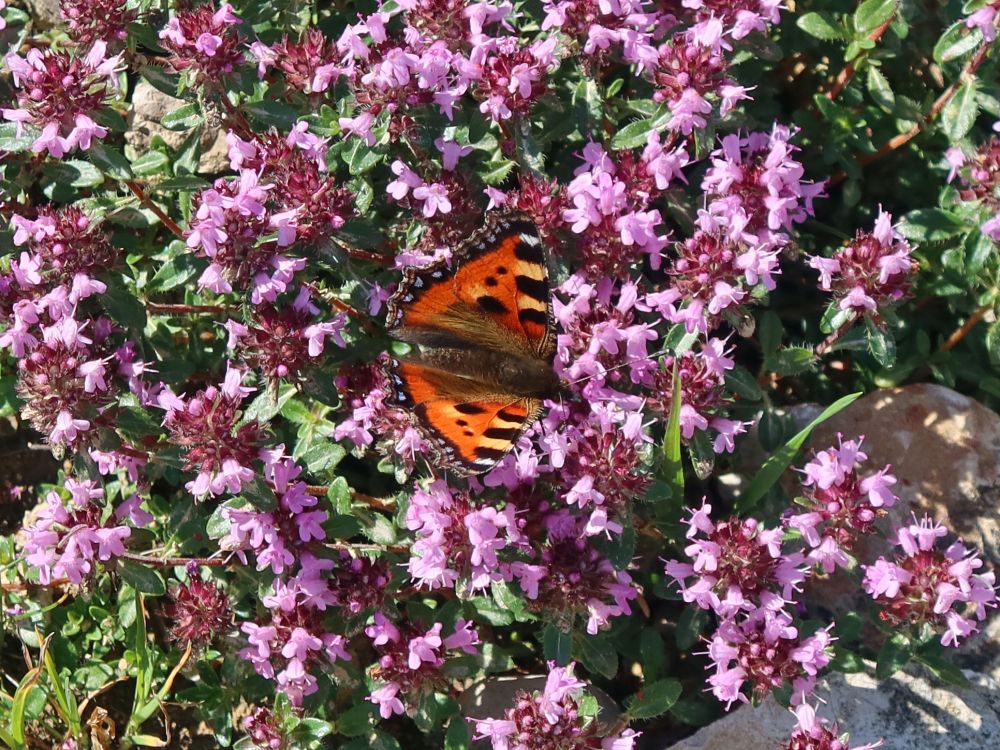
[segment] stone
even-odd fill
[[[25,0],[27,12],[31,19],[33,25],[36,30],[43,31],[48,30],[63,23],[60,12],[60,0]]]
[[[132,104],[128,117],[128,129],[125,134],[126,142],[140,155],[150,150],[153,137],[158,135],[172,149],[178,149],[190,134],[186,131],[171,131],[159,124],[163,116],[186,103],[183,99],[176,98],[162,92],[144,80],[139,80],[132,94]],[[197,172],[201,174],[216,174],[230,171],[228,151],[223,128],[205,123],[201,140],[202,151]]]
[[[946,686],[917,672],[900,672],[888,680],[878,681],[873,677],[874,665],[868,663],[869,671],[849,674],[831,674],[821,682],[818,694],[825,702],[819,710],[820,715],[837,720],[840,731],[850,733],[850,748],[884,739],[884,750],[979,750],[1000,746],[1000,683],[988,676],[973,672],[964,672],[971,684],[969,688]],[[793,714],[769,697],[756,709],[747,705],[740,707],[686,739],[670,746],[668,750],[776,750],[786,746],[795,722]]]
[[[893,489],[899,498],[882,527],[888,531],[892,525],[908,524],[914,512],[919,519],[925,513],[944,524],[967,543],[977,546],[994,565],[1000,565],[1000,416],[975,400],[942,386],[931,384],[916,384],[867,394],[816,429],[809,442],[809,449],[821,449],[837,443],[837,432],[848,438],[865,435],[863,449],[869,457],[862,470],[875,470],[889,463],[898,482]]]
[[[974,400],[940,385],[918,384],[874,392],[861,398],[816,429],[795,465],[801,465],[812,452],[837,444],[837,432],[848,440],[864,434],[863,449],[869,457],[860,470],[864,474],[890,464],[898,482],[893,488],[899,500],[877,524],[886,537],[894,528],[911,522],[913,513],[919,518],[926,512],[971,545],[981,548],[988,565],[1000,566],[1000,416]],[[832,575],[807,581],[802,598],[813,614],[827,621],[874,606],[853,575],[840,570]],[[1000,678],[1000,634],[991,629],[969,640],[962,666]],[[861,537],[853,553],[865,565],[890,552],[890,544],[880,535]],[[867,626],[861,633],[862,641],[876,650],[884,639],[883,632]]]

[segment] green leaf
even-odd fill
[[[195,103],[186,103],[167,113],[162,118],[160,123],[164,128],[174,131],[185,131],[202,124],[203,120],[199,106]]]
[[[29,125],[23,125],[21,129],[21,135],[17,135],[17,124],[13,122],[0,122],[0,150],[11,153],[22,152],[29,149],[39,133],[39,130]]]
[[[874,102],[885,111],[890,112],[895,108],[895,96],[893,91],[889,82],[879,69],[875,65],[869,64],[867,67],[867,77],[866,82],[868,90]]]
[[[130,585],[138,592],[155,596],[163,596],[166,592],[165,583],[161,575],[155,570],[145,565],[128,560],[121,560],[120,573],[123,580]]]
[[[667,651],[663,638],[657,629],[653,627],[646,627],[641,631],[639,646],[640,658],[639,662],[642,666],[643,674],[646,679],[656,679],[666,671],[667,665],[666,655]]]
[[[796,24],[799,28],[809,35],[819,39],[828,41],[839,40],[846,40],[846,35],[842,27],[828,12],[809,12],[797,17]]]
[[[160,434],[160,422],[144,409],[137,407],[126,407],[118,410],[115,419],[115,427],[120,433],[134,442],[140,442],[142,438]]]
[[[616,150],[620,150],[640,147],[645,145],[652,125],[652,119],[644,119],[629,123],[617,131],[612,139],[612,148]]]
[[[542,637],[543,655],[547,661],[553,661],[559,666],[564,666],[569,663],[572,653],[572,633],[566,632],[551,622],[543,628]]]
[[[145,79],[156,89],[172,97],[176,97],[179,91],[180,75],[167,72],[163,67],[156,65],[146,65],[141,69],[140,74]]]
[[[373,542],[377,544],[394,544],[397,540],[396,530],[391,521],[386,517],[380,514],[374,514],[372,520],[372,524],[364,530],[365,535]]]
[[[939,643],[935,642],[930,649],[922,649],[914,655],[914,659],[927,667],[941,680],[951,685],[962,688],[970,687],[969,681],[961,669],[950,661],[940,652],[941,648]]]
[[[633,719],[650,719],[669,711],[674,705],[680,696],[682,687],[678,680],[670,678],[657,681],[643,687],[641,691],[627,703],[627,715]]]
[[[698,643],[702,633],[709,624],[710,616],[708,611],[695,607],[685,607],[681,615],[678,619],[674,636],[676,645],[679,651],[684,652],[688,651]]]
[[[503,183],[511,173],[515,166],[515,162],[508,159],[500,159],[500,160],[488,162],[482,166],[483,171],[479,173],[480,179],[486,184],[491,186]]]
[[[968,225],[959,216],[952,212],[937,208],[914,210],[904,216],[898,227],[901,234],[909,240],[916,242],[938,242],[955,236],[968,230]]]
[[[913,655],[910,646],[910,641],[906,636],[900,633],[894,633],[882,646],[877,657],[876,676],[877,680],[886,680],[907,664]]]
[[[344,477],[337,477],[328,487],[327,497],[336,513],[343,515],[350,515],[352,496],[351,489],[347,481]]]
[[[985,343],[990,363],[996,367],[1000,367],[1000,319],[991,325],[986,334]]]
[[[970,76],[960,87],[956,93],[946,105],[941,114],[941,127],[946,136],[954,143],[965,137],[972,128],[979,113],[979,102],[977,97],[978,87],[978,79]]]
[[[754,507],[767,492],[778,480],[781,475],[790,465],[809,436],[816,427],[854,402],[863,393],[859,392],[841,398],[832,404],[785,444],[780,450],[770,456],[758,472],[749,483],[736,501],[737,509],[741,514]]]
[[[619,659],[613,644],[605,636],[577,633],[573,639],[575,653],[583,664],[590,672],[599,674],[610,680],[616,677],[619,667]]]
[[[884,23],[891,19],[896,10],[896,0],[865,0],[858,7],[853,16],[854,26],[861,36],[868,36]]]
[[[934,48],[933,53],[934,60],[940,65],[957,59],[971,52],[979,46],[983,40],[981,31],[977,28],[970,32],[963,19],[952,24],[939,38]]]
[[[46,174],[58,182],[75,187],[89,188],[102,184],[105,178],[103,173],[91,163],[79,160],[65,160],[46,164],[43,168]]]
[[[147,292],[163,292],[182,286],[198,274],[198,262],[195,256],[189,252],[182,252],[161,265],[146,287]]]
[[[168,155],[160,151],[153,150],[144,154],[133,161],[131,167],[134,174],[142,176],[146,176],[160,173],[164,171],[170,162]]]
[[[977,276],[983,269],[988,261],[997,251],[996,243],[988,235],[984,235],[981,231],[975,229],[968,234],[964,243],[965,255],[965,269],[971,276]]]
[[[725,378],[725,384],[727,389],[743,398],[752,401],[760,401],[763,397],[763,393],[758,383],[751,373],[745,368],[739,365],[735,365],[731,370],[727,371]]]
[[[119,277],[115,276],[106,277],[107,291],[100,297],[100,301],[111,318],[124,327],[136,333],[141,333],[145,326],[147,321],[145,308]]]
[[[765,359],[778,350],[783,336],[783,325],[779,316],[772,310],[768,310],[761,315],[758,324],[758,333],[761,350],[764,355]]]
[[[773,357],[769,359],[769,364],[774,371],[783,376],[793,376],[809,370],[815,362],[814,352],[811,348],[794,346],[796,347],[786,347],[777,351]]]
[[[242,104],[242,111],[266,127],[274,127],[281,132],[288,132],[297,124],[298,114],[294,108],[277,99],[270,99],[264,101]]]
[[[372,711],[375,706],[367,701],[361,701],[338,716],[335,723],[335,728],[338,733],[347,737],[356,737],[367,733],[372,725]]]
[[[670,487],[671,497],[678,498],[683,497],[684,485],[684,475],[681,450],[681,437],[680,414],[682,403],[682,390],[676,357],[673,362],[671,407],[669,413],[663,447],[663,466],[662,477]]]
[[[87,153],[92,163],[105,174],[114,179],[125,181],[132,179],[131,165],[121,152],[102,143],[94,141]]]
[[[463,716],[454,716],[449,723],[445,736],[444,750],[468,750],[471,742],[471,735],[468,723]]]
[[[879,364],[886,369],[893,367],[896,361],[896,344],[893,334],[886,328],[881,328],[875,325],[870,319],[866,318],[865,323],[869,351]]]

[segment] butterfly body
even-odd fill
[[[391,359],[386,369],[390,403],[411,412],[438,465],[463,474],[479,473],[492,467],[540,414],[542,401],[557,394],[560,383],[551,366],[556,347],[547,274],[538,231],[530,221],[515,213],[489,214],[485,226],[455,249],[450,269],[443,260],[425,268],[408,268],[398,290],[389,301],[387,325],[390,334],[414,347],[409,357]]]

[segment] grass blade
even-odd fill
[[[769,457],[736,501],[736,510],[741,513],[752,509],[778,480],[783,472],[791,465],[802,446],[816,427],[854,402],[863,393],[859,392],[841,398],[834,402],[776,452]]]

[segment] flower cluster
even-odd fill
[[[880,210],[872,232],[858,231],[855,239],[836,252],[833,257],[812,256],[809,261],[810,266],[820,272],[820,289],[832,291],[837,299],[837,308],[853,317],[866,317],[877,323],[882,322],[881,310],[900,300],[907,294],[914,269],[910,245],[892,225],[892,216]]]
[[[405,696],[412,706],[417,704],[422,694],[447,688],[446,659],[451,656],[447,652],[477,653],[478,635],[471,622],[460,619],[456,622],[452,634],[442,638],[443,623],[437,622],[429,630],[409,620],[398,626],[380,612],[375,612],[373,623],[364,630],[378,654],[376,666],[372,670],[372,678],[378,682],[367,699],[377,705],[382,718],[404,713],[405,707],[399,695]]]
[[[754,518],[713,521],[708,503],[693,511],[687,522],[689,544],[684,551],[691,562],[668,561],[665,572],[678,584],[684,600],[716,613],[720,622],[707,647],[715,672],[707,679],[716,697],[725,702],[748,701],[747,687],[758,700],[786,682],[793,688],[793,703],[800,704],[814,691],[816,675],[829,663],[832,625],[804,637],[789,610],[800,587],[817,566],[831,571],[835,564],[846,564],[846,552],[859,534],[870,533],[877,508],[892,505],[895,499],[888,488],[895,481],[885,469],[862,480],[857,477],[854,466],[865,458],[854,441],[841,441],[840,447],[822,451],[806,467],[804,484],[810,488],[809,513],[792,516],[775,528],[767,528]],[[801,530],[808,544],[805,551],[784,539],[790,528]]]
[[[781,750],[873,750],[884,745],[883,740],[853,747],[849,747],[848,736],[838,734],[838,725],[816,715],[816,711],[811,705],[803,703],[795,707],[794,712],[797,720],[795,729],[788,744]]]
[[[120,55],[108,57],[106,41],[100,40],[94,42],[87,52],[32,49],[23,57],[12,51],[4,59],[13,76],[17,108],[2,108],[4,119],[16,123],[19,136],[27,123],[41,130],[30,147],[36,153],[46,152],[53,157],[60,158],[77,148],[87,151],[94,141],[103,139],[109,131],[99,123],[101,113],[117,92]]]
[[[70,35],[78,44],[89,45],[97,41],[121,44],[126,38],[129,25],[137,20],[140,14],[138,8],[118,0],[62,0],[59,7],[61,17],[65,20]]]
[[[978,201],[990,216],[981,226],[980,230],[995,241],[1000,243],[1000,200],[997,196],[997,188],[1000,184],[1000,138],[993,137],[978,148],[972,156],[967,158],[957,146],[949,149],[946,155],[951,166],[949,182],[957,175],[961,176],[959,195],[962,200],[967,202]]]
[[[558,667],[551,661],[543,690],[530,694],[523,690],[514,695],[514,705],[506,710],[501,718],[473,719],[476,730],[475,739],[489,739],[493,750],[506,750],[513,748],[528,750],[632,750],[639,733],[626,728],[617,733],[581,710],[581,700],[584,696],[585,683],[577,679],[573,673],[576,664],[571,663],[566,667]]]
[[[233,132],[227,135],[231,165],[240,173],[236,180],[218,179],[213,187],[199,193],[195,198],[196,213],[186,240],[188,246],[212,261],[199,280],[199,286],[224,295],[252,284],[251,300],[255,305],[273,301],[285,291],[295,291],[294,275],[305,268],[306,260],[284,254],[283,250],[298,242],[312,242],[344,224],[351,195],[326,174],[326,141],[308,133],[304,122],[283,139],[272,135],[246,142]]]
[[[9,327],[0,335],[0,346],[8,348],[18,359],[18,394],[26,401],[22,415],[54,445],[73,445],[81,439],[118,390],[114,374],[128,378],[130,388],[142,397],[147,390],[140,377],[146,368],[127,344],[116,348],[113,339],[116,329],[110,319],[99,313],[87,316],[88,298],[106,292],[107,284],[97,279],[118,257],[103,228],[76,207],[56,209],[45,207],[32,219],[16,214],[11,217],[15,244],[23,248],[18,257],[10,263],[10,274],[0,275],[0,308]]]
[[[305,368],[323,354],[326,340],[330,338],[340,347],[347,346],[342,334],[346,321],[346,314],[342,313],[327,321],[315,322],[315,316],[321,311],[310,299],[309,289],[303,285],[291,305],[279,307],[270,302],[252,307],[252,318],[243,324],[231,318],[224,325],[228,333],[228,347],[243,361],[262,372],[269,381],[300,379]]]
[[[977,550],[967,548],[961,541],[954,541],[943,550],[939,550],[939,540],[948,535],[947,529],[926,516],[921,520],[896,530],[892,543],[900,548],[891,561],[882,556],[873,564],[864,566],[864,588],[880,606],[882,618],[894,626],[906,625],[912,628],[928,625],[942,632],[941,643],[945,646],[957,646],[960,641],[976,631],[976,623],[985,619],[987,607],[997,607],[996,575],[991,571],[977,572],[984,565]]]
[[[172,587],[170,594],[170,602],[165,609],[170,624],[170,636],[177,642],[183,644],[189,642],[202,647],[227,630],[233,614],[227,596],[214,582],[203,580],[197,566],[192,563],[187,568],[188,580]]]
[[[139,507],[141,501],[136,495],[122,503],[105,517],[105,492],[96,482],[68,477],[63,484],[65,494],[54,490],[48,493],[34,523],[25,527],[24,559],[33,568],[37,570],[41,584],[49,584],[56,578],[65,578],[74,583],[80,583],[93,572],[96,561],[107,562],[120,557],[127,552],[123,542],[131,535],[132,527],[125,524],[128,519],[137,527],[145,526],[153,517]],[[64,503],[68,496],[69,504]]]
[[[231,5],[226,1],[217,10],[206,4],[178,11],[158,34],[164,47],[172,53],[167,63],[176,70],[187,72],[192,78],[192,82],[218,82],[221,77],[231,73],[245,61],[244,40],[235,28],[242,22],[234,13]]]
[[[229,364],[223,384],[210,386],[189,397],[178,396],[166,387],[157,395],[157,405],[165,411],[164,424],[168,431],[172,442],[183,449],[186,464],[185,469],[196,473],[195,479],[185,484],[185,488],[195,497],[216,496],[227,492],[238,493],[244,483],[254,479],[255,473],[251,466],[262,440],[261,427],[254,421],[241,422],[241,405],[245,397],[256,389],[241,384],[246,372]]]
[[[859,536],[872,533],[878,515],[894,505],[896,498],[890,488],[897,482],[887,467],[861,478],[855,469],[868,457],[860,448],[863,439],[844,441],[841,436],[839,447],[817,452],[813,460],[803,467],[804,478],[802,483],[806,496],[797,501],[807,511],[790,516],[787,520],[788,527],[800,533],[810,549],[807,559],[830,574],[836,567],[847,567],[852,546]]]

